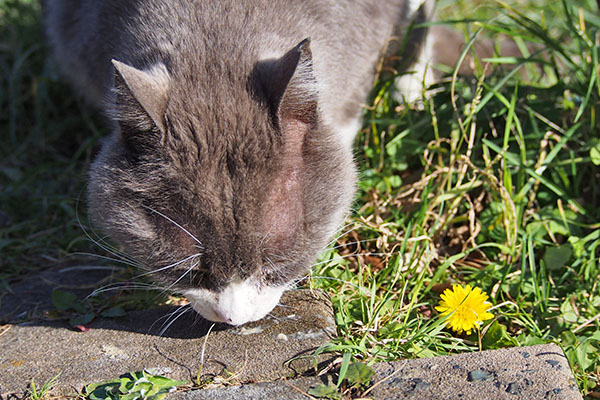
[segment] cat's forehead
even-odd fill
[[[254,159],[264,161],[265,157],[276,151],[281,143],[281,137],[272,123],[271,117],[266,107],[249,93],[228,94],[226,90],[216,91],[212,89],[195,90],[188,94],[175,93],[171,95],[165,116],[169,123],[169,130],[167,140],[173,143],[174,151],[179,146],[184,146],[185,150],[191,153],[199,152],[198,156],[206,161],[250,162]]]

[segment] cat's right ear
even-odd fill
[[[114,87],[115,93],[114,102],[114,116],[122,128],[122,133],[126,139],[129,132],[149,132],[154,127],[158,128],[163,134],[166,130],[164,118],[168,100],[168,93],[170,77],[164,65],[159,63],[149,70],[143,71],[113,59],[112,63],[115,69],[115,76]]]

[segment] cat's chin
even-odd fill
[[[277,287],[259,287],[252,279],[246,280],[235,279],[222,290],[218,292],[205,289],[189,289],[183,293],[190,303],[193,309],[203,317],[211,321],[225,323],[236,326],[261,319],[267,315],[278,303],[287,286]]]

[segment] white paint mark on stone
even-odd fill
[[[112,360],[126,360],[130,358],[128,354],[123,350],[115,346],[108,344],[104,344],[106,345],[102,345],[102,351]]]
[[[173,372],[171,368],[167,367],[153,367],[149,368],[146,368],[145,371],[153,375],[160,375],[162,376],[170,374]]]
[[[296,340],[301,340],[316,339],[321,337],[325,335],[325,332],[321,330],[322,331],[314,331],[310,330],[307,332],[299,332],[289,335],[288,334],[289,338]]]
[[[288,341],[288,336],[282,333],[281,333],[277,335],[277,339],[280,340],[284,341]]]
[[[256,326],[258,327],[250,328],[242,327],[236,330],[232,332],[239,335],[248,335],[257,334],[262,332],[266,329],[265,328],[261,326]]]

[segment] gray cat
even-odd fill
[[[47,0],[44,11],[47,34],[62,71],[87,100],[104,110],[114,122],[114,132],[106,139],[89,175],[89,213],[92,221],[148,269],[159,284],[185,295],[195,310],[209,320],[237,325],[262,318],[277,305],[283,291],[304,274],[338,229],[351,205],[357,176],[350,146],[358,129],[361,111],[383,55],[398,50],[409,22],[428,18],[431,0],[253,0],[235,1],[213,0]],[[417,49],[423,35],[416,35],[409,47]]]

